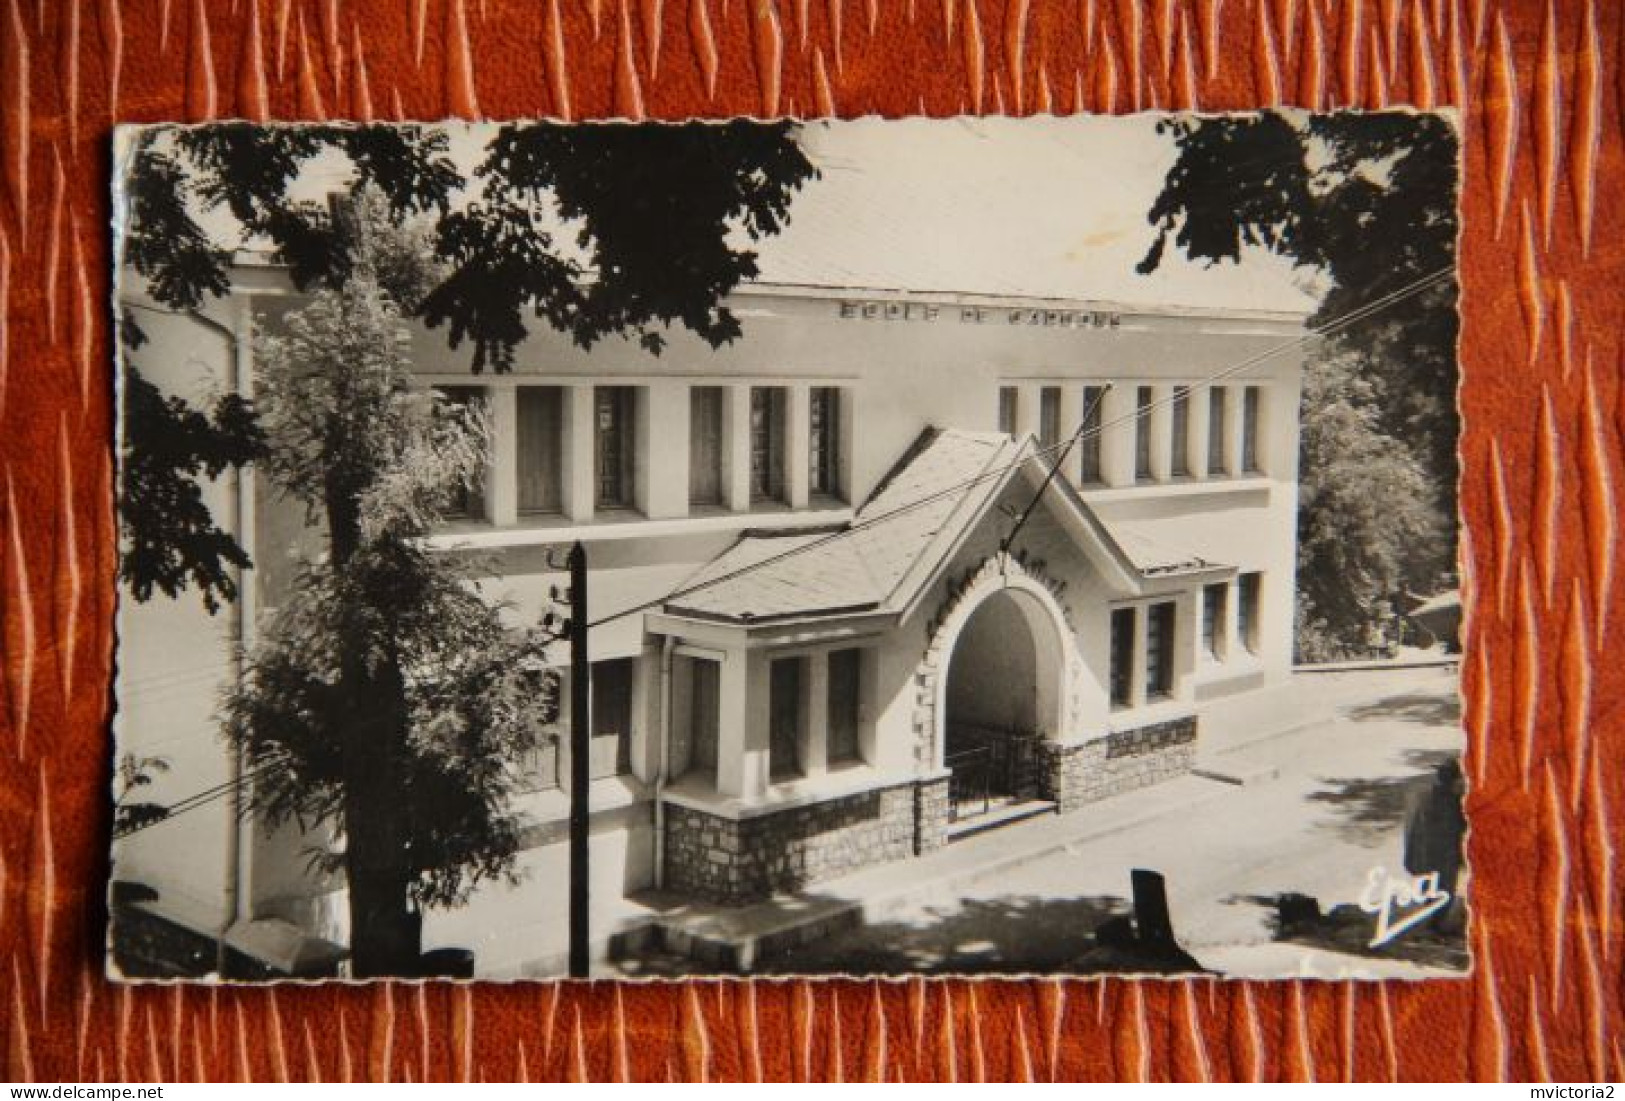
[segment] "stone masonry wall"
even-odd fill
[[[919,786],[912,782],[736,820],[678,805],[668,805],[665,829],[666,882],[669,889],[713,902],[738,903],[754,901],[872,865],[914,856],[917,835],[940,835],[941,829],[929,830],[934,814],[946,819],[946,780],[942,784],[940,809],[933,802],[934,790],[917,792],[917,787],[931,788],[931,781]]]
[[[1111,796],[1157,784],[1189,772],[1194,764],[1198,721],[1192,716],[1111,734],[1085,743],[1070,745],[1044,744],[1047,767],[1047,788],[1042,795],[1056,802],[1062,814]]]

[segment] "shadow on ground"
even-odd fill
[[[1404,755],[1404,767],[1415,771],[1396,776],[1318,779],[1323,788],[1308,795],[1310,801],[1327,805],[1335,812],[1332,822],[1320,823],[1318,828],[1334,830],[1345,839],[1363,844],[1372,844],[1402,825],[1411,806],[1431,788],[1437,767],[1460,755],[1456,751],[1434,750],[1409,750]]]
[[[1457,696],[1432,693],[1409,693],[1388,697],[1352,708],[1347,713],[1348,717],[1357,722],[1388,721],[1402,721],[1435,726],[1459,726],[1461,719],[1461,704]]]
[[[1126,899],[1108,896],[1060,898],[1023,896],[993,900],[971,900],[930,907],[919,919],[877,922],[764,962],[763,973],[790,974],[824,973],[907,974],[911,973],[986,974],[1074,971],[1076,961],[1097,948],[1095,929],[1110,918],[1127,915],[1131,910]]]
[[[1466,900],[1459,900],[1439,915],[1404,931],[1382,945],[1372,946],[1378,918],[1353,904],[1341,904],[1322,914],[1317,900],[1296,893],[1236,895],[1224,900],[1229,904],[1258,906],[1266,912],[1266,923],[1273,940],[1342,954],[1375,959],[1403,961],[1423,966],[1465,972],[1471,965],[1465,936]]]

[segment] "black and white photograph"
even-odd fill
[[[1428,980],[1468,973],[1457,450],[1457,119],[1451,111],[641,123],[122,126],[113,150],[119,553],[108,974],[131,981],[675,979],[690,976],[1106,975]]]

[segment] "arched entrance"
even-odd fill
[[[1020,791],[1023,753],[1031,753],[1033,744],[1059,729],[1065,647],[1050,610],[1033,592],[1019,586],[994,589],[973,607],[953,642],[943,696],[943,766],[949,770],[951,816],[959,821],[985,814],[1029,792]]]

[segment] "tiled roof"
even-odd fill
[[[1212,562],[1189,550],[1172,546],[1153,537],[1132,521],[1116,520],[1103,523],[1113,539],[1140,573],[1146,576],[1158,576],[1223,568],[1221,564]]]
[[[846,527],[813,533],[750,533],[684,583],[665,604],[672,614],[748,623],[902,609],[926,583],[967,528],[983,516],[990,502],[1015,474],[1022,456],[1033,462],[1031,438],[1018,442],[1003,434],[931,429],[923,435]],[[1066,486],[1058,482],[1051,491],[1076,511],[1089,540],[1132,579],[1227,568],[1195,554],[1163,543],[1134,521],[1103,522]]]
[[[950,544],[1000,487],[1020,448],[1002,433],[928,432],[856,514],[849,528],[833,533],[747,536],[682,585],[666,607],[673,613],[751,622],[878,609],[908,597],[911,574],[930,568],[932,547]]]

